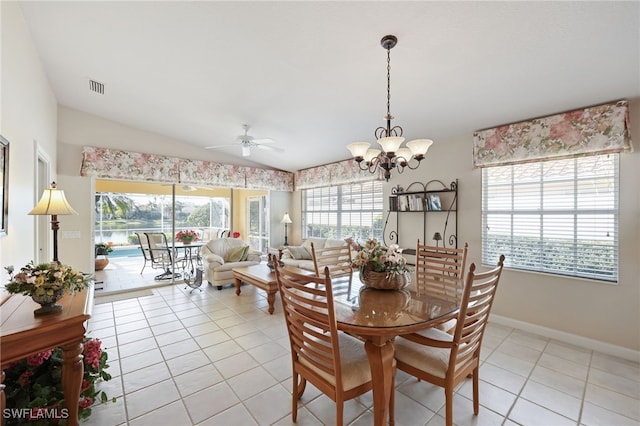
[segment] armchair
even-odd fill
[[[234,238],[219,238],[211,240],[201,247],[200,254],[201,254],[205,277],[209,284],[217,287],[220,291],[224,285],[234,283],[232,268],[255,265],[260,263],[262,253],[251,249],[247,243],[240,239]]]

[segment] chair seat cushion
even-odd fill
[[[367,356],[365,351],[363,342],[351,336],[344,333],[338,333],[341,359],[342,380],[343,388],[346,391],[354,388],[371,381],[371,372]],[[306,362],[304,358],[300,358],[300,363],[313,370],[331,384],[335,386],[335,381],[334,377]]]
[[[395,357],[398,361],[416,368],[434,376],[441,378],[445,377],[449,362],[450,349],[421,345],[400,337],[395,342]],[[451,342],[453,337],[449,334],[434,328],[422,331],[418,334],[432,339]]]

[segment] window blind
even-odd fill
[[[482,168],[482,223],[483,227],[482,244],[482,261],[486,264],[495,264],[500,254],[506,254],[505,267],[617,282],[618,276],[618,163],[619,153]]]

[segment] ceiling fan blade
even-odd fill
[[[221,148],[234,147],[239,146],[236,144],[225,144],[227,145],[223,145],[209,146],[203,148],[205,149],[217,149]]]
[[[264,144],[275,143],[275,141],[273,139],[269,138],[256,138],[258,139],[253,139],[253,141],[251,142],[258,144]]]
[[[262,149],[271,151],[284,152],[284,149],[283,149],[279,147],[267,145],[257,144],[256,147]]]

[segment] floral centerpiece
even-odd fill
[[[5,417],[6,425],[18,425],[26,423],[33,424],[50,424],[53,419],[64,419],[68,416],[62,388],[62,348],[54,348],[28,357],[19,361],[3,366],[6,376],[5,383],[6,407],[9,415]],[[98,380],[109,381],[112,375],[106,372],[108,356],[107,352],[101,348],[101,341],[93,338],[84,338],[83,358],[84,372],[80,396],[78,403],[78,416],[81,420],[89,417],[91,413],[91,407],[96,401],[105,402],[109,401],[107,394],[97,389]],[[25,412],[29,418],[24,418]],[[114,397],[111,401],[116,402]]]
[[[364,245],[359,244],[352,239],[346,239],[356,253],[356,255],[351,263],[360,270],[360,280],[369,287],[381,289],[392,289],[397,290],[405,287],[410,281],[409,270],[407,266],[406,258],[401,254],[401,250],[397,244],[393,244],[386,248],[383,248],[377,239],[368,239]]]
[[[184,244],[190,244],[191,242],[198,241],[199,237],[198,233],[196,231],[190,230],[182,230],[178,232],[177,231],[175,238],[176,241],[180,241]]]
[[[33,300],[42,305],[43,307],[35,311],[36,315],[61,311],[61,306],[54,303],[61,298],[64,293],[72,293],[85,289],[89,284],[92,277],[75,270],[69,266],[65,265],[61,265],[56,262],[37,264],[36,266],[33,261],[21,268],[17,274],[13,275],[14,270],[12,266],[5,268],[10,276],[10,282],[5,285],[5,289],[10,293],[20,294],[31,296]]]

